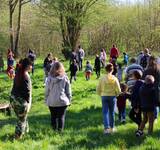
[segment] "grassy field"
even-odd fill
[[[73,96],[72,105],[68,109],[66,120],[65,128],[64,132],[60,134],[52,130],[50,124],[50,117],[48,109],[44,103],[44,95],[43,74],[42,61],[38,60],[35,69],[35,74],[32,78],[33,92],[33,99],[32,108],[29,114],[29,119],[30,131],[22,140],[16,141],[12,141],[11,138],[14,132],[16,120],[13,110],[11,117],[6,116],[0,112],[0,150],[57,150],[55,149],[62,150],[94,149],[97,150],[127,150],[125,149],[134,150],[160,150],[160,129],[159,131],[160,123],[160,118],[157,124],[155,124],[154,134],[151,136],[146,135],[140,138],[135,137],[134,133],[136,129],[136,125],[130,121],[128,117],[126,125],[122,125],[117,122],[118,118],[116,114],[116,124],[118,131],[110,136],[103,135],[103,129],[101,107],[101,102],[100,97],[96,95],[96,91],[95,91],[98,80],[96,80],[95,72],[89,81],[85,81],[83,72],[78,73],[77,81],[72,83],[72,88]],[[0,72],[0,102],[4,102],[9,101],[10,92],[12,85],[12,81],[4,74]],[[127,108],[128,113],[129,108]],[[67,65],[68,63],[64,64]]]

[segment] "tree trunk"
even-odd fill
[[[13,30],[13,10],[11,1],[9,1],[9,16],[10,16],[9,20],[9,24],[10,30],[9,28],[10,32],[10,49],[13,50],[14,48],[14,43],[13,38],[14,40],[13,33],[14,35]]]
[[[20,32],[21,22],[21,18],[22,4],[22,0],[19,0],[18,9],[18,16],[17,27],[15,39],[15,49],[14,47],[15,56],[18,56],[19,52],[18,52],[19,38]]]

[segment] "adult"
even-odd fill
[[[15,130],[15,139],[23,138],[21,137],[26,133],[24,132],[29,132],[29,128],[27,119],[28,113],[30,109],[31,105],[31,93],[32,89],[31,80],[28,72],[31,71],[32,64],[30,60],[27,58],[26,58],[22,60],[21,65],[21,66],[16,74],[14,81],[13,86],[11,93],[11,105],[14,110],[17,117],[18,118],[17,123]]]
[[[144,54],[140,61],[140,65],[144,68],[142,69],[146,69],[147,65],[148,65],[150,56],[151,56],[149,52],[149,49],[147,48],[145,48],[143,52]]]
[[[76,54],[75,50],[72,50],[71,54],[70,52],[70,65],[75,59],[78,64],[77,52]]]
[[[46,90],[45,101],[47,105],[49,108],[51,115],[51,124],[53,129],[56,130],[61,131],[64,129],[65,117],[67,106],[69,106],[71,102],[71,88],[69,80],[66,74],[62,63],[58,62],[56,62],[51,68],[49,77],[47,79],[46,86]]]
[[[144,55],[143,51],[142,51],[138,54],[137,58],[136,63],[140,65],[141,61],[141,60]]]
[[[149,62],[147,67],[145,71],[144,70],[143,78],[144,80],[147,75],[152,75],[154,78],[155,79],[154,86],[156,90],[156,96],[155,98],[157,107],[158,106],[160,106],[160,67],[158,63],[157,64],[157,59],[153,56],[152,55],[149,59]],[[158,114],[157,110],[155,108],[155,119],[157,118]]]
[[[102,110],[103,116],[104,130],[104,134],[108,134],[113,132],[115,131],[114,124],[114,110],[116,102],[116,98],[120,93],[121,91],[118,79],[113,75],[112,76],[113,69],[113,65],[110,63],[106,65],[105,69],[107,74],[102,77],[99,82],[97,88],[97,94],[101,96],[102,100]]]
[[[28,57],[32,63],[32,76],[34,73],[34,61],[35,63],[36,56],[33,50],[29,49],[28,53]]]
[[[143,73],[143,68],[139,65],[136,63],[136,59],[135,58],[131,58],[130,63],[130,65],[126,68],[125,73],[125,79],[127,83],[128,87],[129,85],[129,90],[131,90],[134,85],[135,81],[133,78],[133,74],[135,70],[136,71],[140,72],[141,76]]]
[[[49,53],[45,59],[43,65],[45,76],[44,82],[45,82],[47,77],[48,77],[48,74],[50,70],[52,63],[52,53]]]
[[[79,44],[78,49],[78,62],[79,70],[82,70],[83,66],[83,61],[85,54],[85,53],[81,46]]]
[[[106,54],[105,49],[102,48],[100,54],[100,58],[102,67],[105,67],[106,63],[106,58],[107,58]]]
[[[116,49],[116,45],[113,44],[113,46],[110,50],[110,61],[113,59],[117,59],[119,56],[119,51],[117,47]]]

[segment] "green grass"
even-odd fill
[[[141,138],[136,138],[134,133],[136,129],[136,125],[130,121],[127,116],[127,125],[122,125],[118,124],[116,114],[116,125],[118,132],[114,134],[109,136],[103,135],[103,129],[101,107],[101,101],[99,96],[97,96],[95,91],[98,80],[96,80],[95,72],[89,81],[85,81],[84,74],[83,72],[78,73],[77,81],[72,83],[72,88],[73,96],[72,105],[68,109],[66,119],[65,128],[64,132],[60,134],[52,130],[50,124],[50,115],[47,107],[44,103],[44,97],[43,74],[42,61],[38,60],[37,61],[34,77],[32,75],[33,93],[33,99],[32,108],[28,116],[30,128],[30,132],[20,141],[12,141],[11,136],[13,135],[16,121],[16,118],[13,112],[11,117],[6,116],[2,113],[0,113],[0,150],[24,150],[28,149],[33,150],[57,150],[55,149],[64,150],[88,149],[103,150],[124,150],[128,149],[133,150],[156,150],[160,149],[159,142],[160,144],[160,129],[159,131],[160,118],[157,124],[155,124],[154,133],[152,136],[147,136],[145,133],[145,136]],[[9,101],[10,92],[12,85],[12,81],[4,74],[0,74],[0,102],[4,102]],[[68,63],[65,62],[66,67]]]

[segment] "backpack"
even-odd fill
[[[141,59],[140,61],[140,65],[144,68],[146,68],[146,67],[148,63],[148,59],[147,58],[149,57],[144,55]]]

